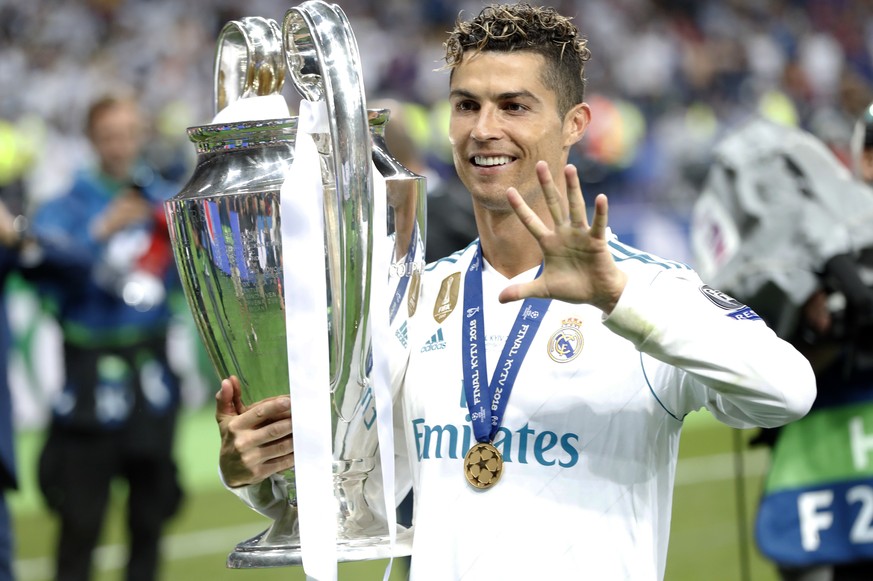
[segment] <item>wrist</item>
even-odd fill
[[[627,285],[628,278],[626,273],[622,271],[618,271],[614,280],[614,284],[610,285],[611,290],[605,298],[597,305],[604,313],[607,317],[612,312],[618,303]]]

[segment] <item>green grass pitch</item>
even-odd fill
[[[715,422],[707,413],[689,415],[683,430],[673,509],[673,524],[665,580],[675,581],[776,581],[773,567],[757,553],[751,534],[751,526],[767,460],[766,452],[744,445],[753,432],[738,432]],[[183,413],[178,440],[178,456],[187,497],[183,509],[170,526],[164,538],[162,576],[163,581],[184,581],[206,579],[213,581],[292,581],[305,579],[300,567],[271,569],[235,570],[225,568],[225,558],[237,543],[265,529],[269,522],[243,505],[219,484],[216,465],[218,440],[212,409],[208,407]],[[21,490],[10,494],[16,540],[16,570],[18,581],[51,580],[56,523],[44,509],[35,484],[35,462],[44,433],[28,431],[18,433],[19,468],[22,476]],[[118,488],[95,559],[95,581],[107,581],[123,578],[124,553],[123,489]],[[382,580],[387,561],[340,564],[340,580]],[[737,508],[734,445],[740,439],[745,500],[745,531],[741,535],[739,523],[744,522]],[[391,581],[405,579],[404,564],[395,561]]]

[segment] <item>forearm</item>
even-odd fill
[[[638,350],[681,371],[689,396],[678,395],[675,402],[682,414],[703,405],[722,415],[723,420],[736,419],[737,423],[771,427],[784,424],[804,416],[815,397],[815,379],[809,362],[793,347],[781,339],[749,310],[738,304],[732,306],[707,297],[697,281],[667,276],[657,276],[651,281],[637,277],[631,279],[615,310],[604,321],[607,327],[634,343]]]

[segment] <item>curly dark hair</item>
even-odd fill
[[[585,84],[584,67],[591,55],[586,39],[581,36],[576,26],[571,23],[569,18],[561,15],[554,8],[519,3],[515,4],[494,4],[486,7],[472,20],[465,21],[459,16],[454,29],[445,43],[446,68],[453,70],[459,65],[467,51],[528,51],[542,55],[548,63],[542,72],[542,80],[557,96],[559,110],[562,116],[574,106],[584,101]]]

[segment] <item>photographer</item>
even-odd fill
[[[777,565],[782,581],[842,581],[873,578],[873,464],[870,453],[873,440],[873,190],[853,176],[819,140],[804,131],[754,119],[724,140],[715,150],[715,160],[694,213],[692,240],[702,276],[751,307],[808,358],[817,376],[818,397],[807,417],[781,428],[764,430],[754,442],[772,445],[771,464],[756,520],[756,540],[760,551]]]
[[[183,499],[173,454],[176,420],[180,400],[178,379],[168,363],[166,339],[171,313],[166,297],[174,281],[162,203],[176,188],[163,180],[142,160],[146,121],[137,101],[126,92],[98,98],[90,105],[85,128],[95,154],[95,164],[81,169],[70,191],[41,205],[34,213],[31,230],[43,243],[67,249],[69,256],[64,269],[80,268],[76,276],[64,276],[64,271],[37,286],[37,291],[50,305],[63,334],[64,386],[53,403],[51,423],[39,460],[39,484],[48,507],[56,514],[60,522],[55,567],[57,581],[85,580],[92,577],[92,554],[98,542],[115,480],[127,484],[129,554],[126,579],[148,581],[159,577],[161,533]]]

